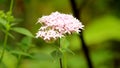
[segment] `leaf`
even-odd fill
[[[16,38],[9,32],[8,31],[8,36],[9,36],[14,39]],[[0,29],[5,33],[7,32],[3,29]]]
[[[26,51],[31,47],[32,43],[32,38],[30,37],[24,37],[19,44],[18,42],[18,44],[20,47],[22,49],[25,51]]]
[[[3,10],[0,10],[0,18],[6,17],[5,16],[5,14]]]
[[[24,37],[21,42],[21,43],[26,45],[29,46],[32,42],[32,38],[28,37]]]
[[[15,37],[10,33],[8,33],[8,37],[9,36],[13,39],[15,39]]]
[[[0,24],[4,26],[5,28],[6,26],[7,21],[1,18],[0,19]]]
[[[12,55],[9,51],[5,50],[4,57],[2,61],[4,63],[5,67],[5,68],[16,68],[16,65],[17,61],[16,57]],[[0,67],[0,68],[4,68],[4,67]]]
[[[14,26],[18,24],[19,23],[11,23],[11,26]]]
[[[6,15],[5,19],[10,22],[16,21],[15,20],[14,15],[13,17],[11,11],[8,11],[6,14]]]
[[[41,53],[34,53],[32,54],[33,58],[31,59],[38,61],[46,61],[51,60],[51,56],[49,54]]]
[[[73,55],[75,55],[75,53],[71,50],[67,48],[66,47],[65,51],[72,54]]]
[[[67,47],[68,49],[69,44],[70,44],[68,40],[64,37],[65,38],[61,38],[60,41],[61,47],[66,49]]]
[[[63,54],[62,53],[60,50],[53,50],[55,51],[51,52],[51,56],[55,59],[57,59],[61,58]]]
[[[13,28],[12,29],[12,30],[19,33],[30,37],[34,37],[30,31],[24,28],[19,27],[15,27]]]
[[[29,54],[21,51],[15,50],[10,52],[13,54],[20,55],[32,58],[33,57]]]

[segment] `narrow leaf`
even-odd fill
[[[55,59],[58,59],[62,57],[62,52],[59,50],[53,50],[55,51],[51,52],[51,56]]]
[[[15,39],[15,37],[10,33],[8,33],[8,37],[9,36],[13,39]]]
[[[19,27],[15,27],[13,28],[12,29],[12,30],[19,33],[30,37],[34,37],[30,31],[24,28]]]
[[[9,36],[13,39],[15,39],[15,37],[9,32],[8,31],[8,36]],[[5,34],[6,32],[6,30],[2,29],[1,29]]]
[[[11,26],[14,26],[18,24],[19,23],[11,23]]]
[[[29,57],[33,57],[29,54],[21,51],[14,50],[16,51],[11,51],[12,54],[21,55]]]
[[[66,47],[65,51],[72,54],[73,55],[75,55],[75,53],[71,50],[67,48]]]

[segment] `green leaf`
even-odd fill
[[[0,10],[0,18],[6,17],[5,16],[5,15],[4,11]]]
[[[5,19],[10,22],[16,21],[15,20],[14,15],[13,17],[11,11],[8,11],[6,14],[6,15]]]
[[[69,42],[66,38],[66,37],[62,38],[60,40],[61,47],[66,49],[67,47],[68,49],[69,43]]]
[[[33,57],[29,54],[21,51],[15,50],[10,52],[13,54],[20,55],[32,58]]]
[[[31,44],[32,46],[32,38],[30,37],[25,37],[20,41],[22,42],[18,43],[19,47],[25,51],[27,51],[31,46],[32,48]]]
[[[8,37],[9,36],[13,39],[15,39],[15,37],[10,33],[8,33]]]
[[[18,24],[19,23],[11,23],[11,26],[14,26]]]
[[[75,53],[71,50],[67,48],[66,47],[65,51],[73,55],[75,55]]]
[[[5,27],[6,27],[7,21],[1,18],[0,19],[0,24],[4,26]]]
[[[30,31],[24,28],[19,27],[15,27],[13,28],[12,29],[12,30],[19,33],[30,37],[34,37]]]
[[[11,53],[6,50],[5,49],[4,57],[2,61],[4,63],[5,67],[5,68],[16,68],[16,65],[17,61],[16,57],[11,54]],[[0,68],[4,68],[4,67],[0,67]],[[0,48],[0,50],[1,50],[1,49]]]
[[[8,31],[8,36],[9,36],[13,39],[15,39],[15,37],[9,32]],[[6,33],[6,30],[4,29],[0,29],[5,33]]]
[[[57,59],[61,58],[63,54],[62,53],[60,50],[53,50],[55,51],[51,52],[51,56],[55,59]]]
[[[50,55],[49,54],[41,53],[34,53],[32,54],[33,58],[31,59],[38,61],[47,61],[52,59]]]
[[[29,46],[32,42],[32,38],[30,37],[24,37],[21,42],[23,44]]]

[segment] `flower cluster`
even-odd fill
[[[45,40],[49,40],[53,38],[54,39],[58,38],[59,36],[60,38],[64,36],[53,29],[49,29],[49,31],[47,26],[44,26],[40,28],[38,32],[36,37],[38,38],[39,37],[43,38]]]
[[[83,29],[84,25],[82,25],[82,24],[79,20],[75,18],[71,15],[67,14],[63,14],[58,12],[53,12],[55,13],[50,13],[52,14],[48,16],[44,16],[40,18],[39,17],[38,23],[41,23],[43,25],[39,30],[36,37],[38,38],[39,37],[43,38],[45,40],[56,39],[60,37],[61,38],[62,36],[63,38],[65,34],[71,34],[73,32],[80,32],[79,28],[80,29]]]

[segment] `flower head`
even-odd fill
[[[36,38],[40,37],[44,39],[45,40],[56,39],[60,37],[60,38],[64,36],[63,35],[52,29],[47,30],[48,27],[44,26],[40,28],[37,34]]]
[[[82,25],[82,23],[77,19],[72,16],[72,15],[60,13],[58,12],[53,12],[55,13],[51,13],[51,14],[47,16],[41,16],[43,17],[39,18],[38,23],[44,24],[43,25],[39,30],[36,37],[42,37],[45,41],[46,39],[49,40],[52,38],[56,39],[57,38],[62,37],[66,34],[71,34],[73,32],[77,32],[77,33],[81,31],[78,29],[83,29],[84,25]]]

